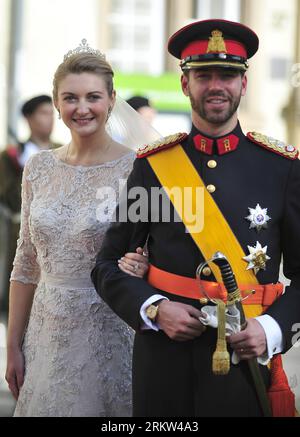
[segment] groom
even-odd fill
[[[242,24],[220,20],[207,20],[193,23],[177,31],[169,40],[168,51],[180,60],[182,92],[190,99],[193,125],[190,133],[174,135],[140,150],[127,184],[129,196],[119,206],[121,211],[127,204],[128,220],[116,222],[108,231],[92,274],[93,281],[98,292],[114,311],[136,331],[133,358],[133,407],[135,416],[262,416],[262,412],[246,360],[258,357],[262,363],[292,347],[293,325],[300,321],[300,165],[296,148],[254,132],[244,135],[238,120],[237,112],[241,97],[246,94],[248,61],[258,50],[258,38],[252,30]],[[202,306],[201,293],[196,277],[196,269],[200,263],[210,258],[217,249],[223,251],[230,261],[242,290],[256,289],[256,294],[245,301],[248,313],[248,324],[244,331],[231,335],[228,341],[231,352],[235,351],[240,360],[226,376],[216,376],[212,371],[212,357],[216,344],[216,330],[209,328],[205,329],[199,320]],[[171,199],[173,219],[166,223],[151,201],[140,206],[149,208],[149,213],[141,220],[129,220],[135,205],[131,189],[143,187],[151,198],[151,189],[163,187],[202,188],[204,193],[204,226],[201,232],[193,233],[188,222]],[[147,281],[126,275],[118,269],[117,259],[147,242],[150,266]],[[223,299],[220,273],[212,268],[205,268],[202,285],[210,296]],[[284,259],[284,273],[292,282],[281,297],[282,285],[277,285],[281,255]],[[270,383],[270,374],[267,366],[260,366],[266,388]],[[292,396],[287,387],[281,398],[286,395],[292,400]],[[290,410],[281,414],[293,414],[293,407],[292,403]],[[268,306],[263,315],[258,315]]]

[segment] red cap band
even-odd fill
[[[208,44],[209,40],[200,40],[198,41],[193,41],[182,51],[181,55],[181,59],[184,59],[189,56],[198,55],[203,55],[209,53],[214,53],[212,52],[207,52]],[[237,41],[229,40],[225,40],[226,49],[226,53],[229,55],[239,56],[247,59],[247,51],[244,45]]]

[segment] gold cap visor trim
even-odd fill
[[[232,68],[244,71],[247,71],[248,67],[248,65],[237,63],[226,62],[218,61],[213,61],[207,62],[203,61],[203,62],[199,61],[196,61],[192,62],[188,62],[180,67],[184,70],[196,68],[205,67],[219,66],[223,67]]]

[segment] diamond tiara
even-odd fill
[[[107,60],[106,59],[105,55],[98,50],[91,48],[88,44],[86,39],[82,39],[82,40],[79,46],[74,49],[67,52],[64,56],[64,61],[70,57],[76,54],[78,54],[85,53],[94,55],[98,57],[103,60]]]

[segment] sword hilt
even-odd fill
[[[238,287],[235,277],[234,273],[229,262],[224,254],[220,252],[216,252],[212,257],[212,261],[219,267],[223,281],[225,287],[228,293],[231,294],[237,291]],[[244,329],[246,321],[244,311],[242,306],[241,301],[236,301],[235,304],[240,313],[240,321],[242,329]]]
[[[236,291],[238,287],[237,284],[233,271],[225,255],[220,252],[217,252],[213,255],[212,260],[220,269],[224,285],[225,286],[228,293],[232,293]]]

